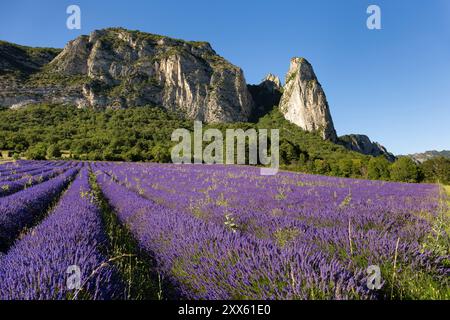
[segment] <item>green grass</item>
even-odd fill
[[[381,292],[385,299],[396,300],[446,300],[450,299],[450,295],[448,279],[442,278],[444,277],[439,278],[434,274],[427,270],[413,270],[409,265],[396,265],[394,269],[393,263],[390,263],[380,266],[382,275],[386,275],[382,278],[386,282],[382,288]]]
[[[443,186],[444,189],[449,197],[450,197],[450,186]],[[450,203],[450,200],[447,201]]]
[[[450,299],[450,283],[449,278],[441,275],[433,267],[431,270],[427,269],[414,270],[408,265],[395,265],[391,262],[381,267],[382,274],[386,275],[386,286],[382,289],[387,299],[408,300],[424,299],[431,300],[446,300]],[[450,253],[450,186],[442,186],[441,189],[439,209],[437,216],[433,216],[430,220],[432,231],[422,243],[423,249],[428,251],[437,256],[448,256]],[[450,267],[450,260],[446,259],[440,263],[442,267]]]

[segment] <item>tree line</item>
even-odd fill
[[[171,150],[175,143],[171,141],[171,133],[178,128],[193,130],[193,121],[184,119],[181,115],[155,107],[143,107],[118,110],[95,110],[56,105],[37,105],[18,110],[0,110],[0,150],[8,150],[15,158],[40,159],[61,159],[123,161],[148,161],[165,163],[171,161]],[[319,135],[304,131],[284,119],[280,112],[275,109],[255,123],[208,124],[203,129],[213,128],[220,129],[225,135],[225,130],[229,128],[246,130],[252,128],[259,129],[280,129],[280,164],[282,169],[318,174],[345,177],[408,182],[440,182],[450,185],[450,159],[441,157],[428,160],[418,165],[409,158],[401,157],[392,163],[383,157],[374,157],[360,154],[328,141],[322,140]]]

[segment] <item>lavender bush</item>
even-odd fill
[[[0,299],[111,299],[121,292],[120,280],[102,252],[102,247],[106,246],[106,237],[103,231],[99,208],[95,204],[89,184],[87,169],[83,169],[69,189],[64,195],[58,205],[40,225],[32,230],[22,239],[14,245],[0,261]],[[81,287],[73,289],[67,286],[67,268],[73,265],[79,266],[81,271],[80,278]]]
[[[0,299],[59,299],[84,298],[91,299],[132,298],[130,289],[123,291],[124,270],[128,269],[125,260],[117,270],[107,263],[95,273],[96,266],[114,258],[109,247],[117,247],[124,252],[135,245],[116,245],[130,236],[138,247],[137,254],[145,253],[156,264],[147,268],[170,282],[175,291],[174,297],[193,299],[450,299],[450,277],[449,198],[438,184],[412,184],[339,178],[282,172],[274,176],[260,176],[258,168],[245,166],[203,165],[184,165],[98,162],[88,164],[97,178],[92,181],[101,204],[108,206],[108,222],[103,226],[98,206],[93,202],[85,168],[57,205],[42,223],[18,239],[20,231],[45,215],[48,207],[70,183],[83,165],[77,163],[21,161],[0,166],[0,183],[17,183],[30,176],[36,178],[36,185],[0,198],[0,246],[6,254],[0,258]],[[65,267],[79,263],[83,276],[94,274],[78,294],[64,288]],[[381,269],[381,289],[369,289],[367,268],[374,265]],[[145,259],[141,259],[139,270],[145,269]],[[146,276],[139,278],[153,282],[154,276]],[[159,287],[157,282],[146,287]],[[48,175],[49,181],[39,178]]]
[[[427,238],[433,237],[449,239],[444,229],[435,230],[433,222],[443,210],[439,206],[439,189],[437,185],[391,183],[315,176],[284,172],[274,177],[262,177],[256,173],[257,168],[227,166],[132,165],[111,164],[98,168],[123,185],[143,197],[173,210],[179,215],[188,215],[256,240],[265,240],[282,249],[308,244],[316,252],[323,254],[344,264],[349,272],[359,273],[370,265],[379,265],[383,271],[386,288],[394,289],[377,292],[378,297],[389,298],[414,298],[424,294],[416,289],[426,282],[431,292],[442,285],[448,286],[448,241],[444,250],[437,254],[425,245]],[[400,281],[408,282],[408,289],[398,285]]]
[[[57,177],[6,197],[0,198],[0,251],[2,251],[12,242],[22,229],[33,222],[37,215],[42,214],[44,211],[69,183],[78,172],[79,168],[75,167],[67,171],[63,174]]]

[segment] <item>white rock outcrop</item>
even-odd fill
[[[29,79],[38,79],[34,82],[21,83],[23,93],[12,90],[15,98],[11,100],[6,92],[0,95],[0,105],[8,107],[14,104],[26,104],[30,101],[52,103],[64,100],[69,104],[97,108],[120,108],[150,105],[163,107],[168,110],[180,112],[189,118],[209,122],[231,122],[248,120],[253,108],[253,100],[248,90],[242,70],[216,54],[209,44],[205,42],[184,41],[137,31],[131,31],[119,28],[112,28],[95,31],[88,36],[81,36],[67,44],[65,48],[49,63],[41,70],[33,74]]]
[[[337,138],[327,100],[324,92],[316,76],[310,63],[305,58],[292,58],[289,70],[286,76],[286,81],[280,103],[279,107],[281,112],[287,120],[297,125],[306,131],[313,132],[318,132],[323,138],[336,142]]]

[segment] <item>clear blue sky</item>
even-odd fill
[[[283,80],[292,56],[303,56],[311,62],[326,93],[338,134],[362,133],[379,142],[396,154],[410,153],[432,149],[450,149],[450,0],[398,0],[394,1],[370,0],[317,0],[313,1],[253,0],[242,1],[227,0],[175,1],[171,0],[123,1],[78,1],[52,0],[29,1],[15,0],[0,2],[0,39],[26,45],[63,47],[66,42],[81,34],[88,34],[94,29],[117,26],[191,40],[209,41],[217,52],[244,70],[248,83],[258,83],[268,71],[277,74]],[[80,5],[82,14],[82,31],[66,29],[66,7],[71,4]],[[369,4],[379,4],[382,14],[382,30],[367,30],[366,25],[366,10]]]

